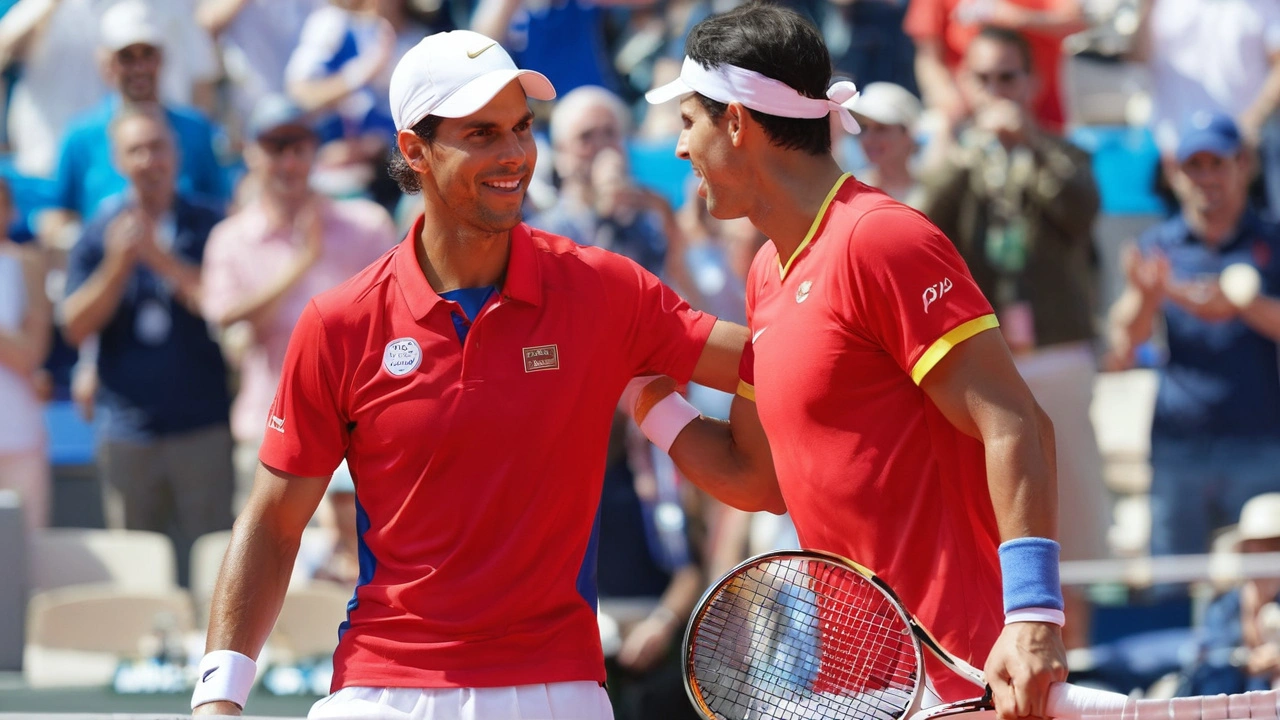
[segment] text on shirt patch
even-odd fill
[[[797,303],[801,303],[805,301],[809,295],[809,293],[813,283],[811,280],[806,280],[800,284],[797,290],[795,298]]]
[[[283,434],[284,432],[284,418],[273,415],[269,415],[268,429],[274,430]]]
[[[559,365],[558,356],[558,345],[553,344],[533,347],[522,348],[524,365],[526,373],[558,369]]]
[[[388,343],[384,351],[383,362],[384,369],[390,374],[397,377],[403,376],[414,371],[420,366],[422,359],[422,351],[416,340],[407,337],[397,339]]]
[[[924,313],[927,313],[931,304],[938,300],[952,288],[952,283],[948,278],[944,278],[941,282],[927,287],[923,294]]]

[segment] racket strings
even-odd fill
[[[749,720],[792,717],[885,720],[901,717],[914,698],[920,675],[919,659],[909,628],[889,599],[865,578],[849,569],[806,558],[767,560],[746,570],[711,597],[690,638],[690,681],[717,718]]]

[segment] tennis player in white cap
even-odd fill
[[[392,75],[390,94],[400,156],[392,172],[405,190],[421,192],[423,213],[402,242],[353,279],[313,299],[294,330],[266,427],[253,492],[237,523],[212,601],[207,647],[191,705],[197,714],[240,713],[254,681],[257,657],[281,608],[301,535],[338,463],[345,459],[356,488],[359,576],[346,620],[337,630],[332,693],[312,706],[311,718],[434,720],[611,720],[595,610],[596,521],[611,423],[620,394],[633,375],[656,372],[732,391],[746,330],[695,311],[656,278],[625,257],[533,229],[521,223],[521,206],[537,159],[528,99],[550,100],[556,94],[545,76],[517,68],[497,42],[472,32],[457,31],[429,36],[404,56]]]

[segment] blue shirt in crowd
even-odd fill
[[[1178,692],[1178,696],[1232,694],[1271,689],[1270,677],[1249,675],[1239,656],[1244,643],[1241,619],[1242,592],[1240,588],[1235,588],[1216,598],[1205,610],[1194,657],[1184,674],[1184,681]],[[1280,603],[1280,597],[1273,600]]]
[[[552,0],[549,4],[536,8],[522,7],[514,14],[509,30],[508,45],[519,67],[540,72],[549,78],[560,96],[584,85],[602,86],[616,93],[621,89],[605,42],[603,8],[578,0]]]
[[[228,423],[230,401],[223,358],[205,320],[182,305],[167,282],[140,263],[128,280],[118,308],[106,326],[99,332],[97,409],[101,414],[99,433],[105,440],[141,442],[157,437]],[[175,200],[171,221],[157,231],[157,236],[173,236],[170,252],[192,264],[200,265],[210,230],[223,216],[213,205],[181,197]],[[89,223],[68,257],[67,295],[81,287],[104,259],[104,239],[107,226],[127,205],[123,200],[110,200],[96,219]]]
[[[1240,318],[1222,322],[1206,322],[1166,299],[1163,306],[1168,338],[1168,361],[1162,371],[1153,424],[1153,441],[1189,438],[1274,438],[1280,436],[1280,372],[1276,342],[1252,330]],[[1271,296],[1280,295],[1280,226],[1248,210],[1233,235],[1215,249],[1196,237],[1181,215],[1148,230],[1138,242],[1143,253],[1162,252],[1170,261],[1173,280],[1187,282],[1199,279],[1215,279],[1227,265],[1244,262],[1255,266],[1262,277],[1262,293]]]
[[[126,190],[127,182],[114,165],[108,131],[112,117],[120,102],[118,97],[113,96],[71,124],[61,146],[55,178],[54,207],[75,211],[86,221],[93,218],[103,200]],[[222,202],[230,198],[227,183],[214,151],[214,126],[194,109],[164,107],[164,111],[175,136],[178,156],[178,187],[181,192]]]

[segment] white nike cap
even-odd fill
[[[429,35],[407,52],[396,65],[390,81],[390,108],[397,131],[412,127],[428,115],[450,118],[466,117],[481,109],[512,81],[518,79],[528,97],[549,101],[556,97],[555,89],[545,76],[535,71],[518,69],[510,56],[497,42],[481,34],[464,30],[458,30]]]

